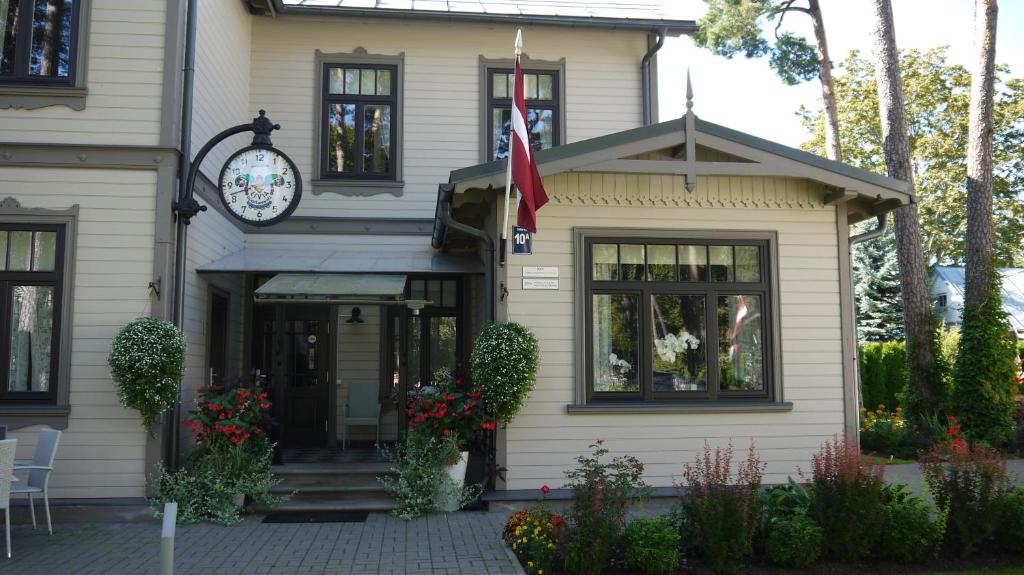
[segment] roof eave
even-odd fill
[[[691,20],[657,19],[643,19],[540,15],[504,14],[457,12],[422,10],[409,10],[378,8],[362,8],[331,6],[299,6],[285,5],[279,0],[274,0],[274,6],[277,13],[366,18],[378,18],[456,22],[499,23],[508,23],[524,25],[540,25],[587,28],[616,29],[638,31],[664,31],[670,36],[676,37],[695,33],[698,29],[696,22]]]

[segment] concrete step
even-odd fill
[[[395,508],[397,504],[394,499],[384,495],[384,497],[368,497],[357,499],[292,499],[269,511],[277,513],[302,512],[328,512],[357,511],[386,512]]]
[[[372,462],[346,463],[307,463],[272,466],[272,474],[282,477],[294,476],[317,477],[374,476],[393,473],[394,471],[390,463],[383,461],[376,461]]]
[[[383,487],[375,477],[364,477],[360,476],[332,478],[312,478],[304,476],[291,476],[286,478],[279,484],[272,488],[272,493],[289,493],[295,491],[302,493],[369,493],[383,491]]]

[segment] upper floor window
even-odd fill
[[[1,224],[0,229],[0,354],[9,359],[8,366],[0,371],[0,399],[53,403],[56,397],[58,376],[58,353],[62,296],[64,226]]]
[[[770,399],[772,394],[772,290],[769,278],[768,244],[767,240],[588,238],[583,243],[587,273],[585,281],[587,352],[587,401],[636,401]]]
[[[322,178],[396,179],[398,109],[398,67],[394,65],[344,64],[326,64],[323,71],[322,116],[323,125],[321,146],[322,152],[320,173]]]
[[[560,104],[560,72],[556,70],[531,70],[523,69],[524,88],[527,111],[527,122],[532,149],[537,150],[546,149],[560,144],[560,116],[562,112]],[[509,153],[509,141],[514,73],[513,69],[489,68],[487,72],[487,114],[488,132],[491,136],[488,142],[488,160],[507,158]]]
[[[0,35],[3,41],[0,57],[0,82],[52,84],[70,84],[74,83],[80,4],[81,0],[9,0],[0,2]]]

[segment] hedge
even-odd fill
[[[906,388],[907,380],[907,361],[904,341],[890,341],[888,342],[867,342],[859,344],[859,363],[862,399],[863,405],[869,409],[874,409],[881,403],[892,409],[901,404],[900,398]]]

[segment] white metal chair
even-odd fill
[[[52,529],[51,516],[48,501],[48,482],[62,431],[51,429],[42,429],[39,433],[37,444],[31,464],[25,465],[19,463],[14,466],[14,472],[28,471],[27,481],[15,483],[11,489],[11,494],[24,494],[28,496],[31,517],[34,529],[36,525],[33,494],[42,494],[49,533],[52,535]]]
[[[14,462],[17,439],[7,439],[5,440],[0,440],[0,509],[4,509],[5,519],[5,528],[7,557],[11,558],[11,534],[10,511],[10,498],[12,482],[14,480],[13,473]]]
[[[379,398],[379,385],[371,383],[353,383],[349,385],[344,424],[343,446],[347,448],[349,442],[350,432],[349,427],[357,425],[371,425],[376,427],[377,445],[380,445],[380,424],[381,404]]]

